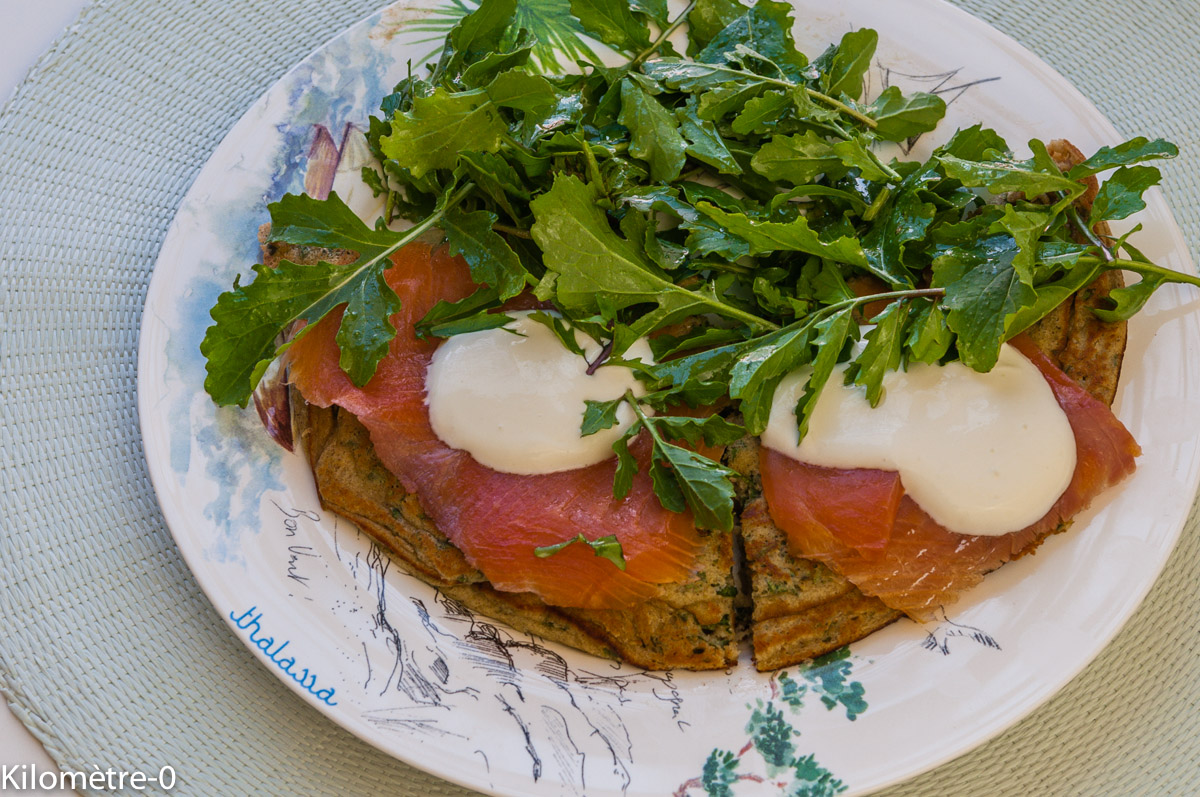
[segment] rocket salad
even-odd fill
[[[1031,158],[1016,159],[1008,142],[982,126],[959,130],[924,163],[881,159],[876,144],[908,141],[933,130],[946,112],[940,97],[890,88],[868,102],[863,83],[878,42],[875,30],[855,30],[811,60],[794,47],[790,4],[772,1],[696,0],[671,19],[664,0],[571,0],[571,11],[584,31],[628,59],[618,67],[581,61],[577,75],[540,74],[530,59],[535,42],[517,23],[517,0],[485,0],[450,31],[439,62],[399,83],[370,122],[367,140],[379,165],[363,169],[363,178],[385,202],[384,215],[370,228],[333,193],[325,201],[292,194],[269,206],[273,241],[354,251],[349,264],[256,266],[253,281],[220,295],[201,349],[209,364],[205,388],[218,404],[245,406],[267,367],[291,345],[280,337],[300,321],[310,327],[336,307],[346,306],[337,338],[341,367],[357,386],[367,383],[396,333],[390,321],[400,302],[383,277],[390,255],[432,228],[440,228],[452,253],[463,256],[480,288],[464,300],[436,305],[416,328],[425,337],[501,327],[505,302],[527,291],[553,306],[567,323],[603,343],[605,363],[633,366],[650,389],[646,396],[588,403],[582,433],[611,427],[619,402],[633,403],[639,420],[617,444],[616,495],[628,490],[635,466],[627,442],[642,429],[652,438],[654,489],[665,507],[692,510],[699,526],[729,530],[733,524],[732,471],[673,440],[719,445],[764,430],[776,386],[790,370],[809,364],[813,374],[795,412],[802,434],[819,392],[839,362],[851,361],[845,376],[878,403],[883,375],[907,363],[959,361],[981,372],[994,366],[1001,346],[1109,268],[1135,272],[1141,281],[1114,291],[1103,320],[1127,320],[1163,283],[1200,280],[1153,264],[1126,237],[1101,237],[1092,230],[1100,222],[1123,219],[1145,207],[1141,195],[1161,178],[1147,162],[1176,156],[1174,144],[1138,138],[1105,148],[1063,174],[1039,140],[1028,141]],[[740,408],[745,428],[722,419],[671,416],[673,404],[710,404],[726,398]],[[691,319],[686,333],[653,337],[657,365],[622,359],[632,341]],[[1108,174],[1087,219],[1074,206],[1087,176]],[[857,349],[861,306],[888,301]],[[677,52],[669,34],[686,28],[686,51]],[[877,288],[860,296],[850,286],[865,279]]]

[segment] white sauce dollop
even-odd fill
[[[639,396],[646,391],[630,369],[619,366],[600,367],[589,377],[587,362],[564,347],[547,326],[528,318],[530,311],[509,313],[515,320],[504,328],[462,334],[451,337],[436,350],[426,374],[426,400],[434,433],[447,445],[470,453],[478,462],[500,472],[526,475],[543,474],[589,466],[613,456],[612,445],[636,419],[629,405],[619,407],[617,426],[586,437],[579,436],[586,400],[603,401],[619,398],[628,390]],[[623,357],[653,363],[649,343],[643,339],[632,345]],[[574,337],[591,362],[601,351],[600,345],[576,329]]]
[[[1006,343],[992,372],[978,373],[956,361],[940,367],[914,363],[905,371],[889,372],[884,379],[884,399],[872,409],[861,388],[843,386],[844,365],[835,370],[817,402],[805,439],[797,446],[798,434],[794,412],[812,369],[801,368],[784,379],[775,393],[769,423],[761,439],[767,447],[805,463],[834,468],[868,468],[898,471],[906,493],[935,520],[952,531],[974,535],[998,535],[1018,530],[1037,521],[1049,510],[1069,485],[1076,463],[1076,445],[1069,421],[1037,367]]]

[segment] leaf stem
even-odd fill
[[[627,390],[624,396],[625,401],[632,407],[642,427],[646,429],[652,439],[660,445],[664,444],[663,439],[643,411],[636,397],[631,390]]]
[[[826,104],[846,115],[865,125],[872,130],[878,127],[878,121],[849,106],[833,97],[807,86],[803,88],[810,98]],[[757,78],[762,81],[792,89],[799,88],[798,84],[782,79],[769,78],[740,70],[733,70],[728,71]]]
[[[742,310],[732,305],[724,303],[719,303],[719,308],[715,311],[727,317],[735,318],[746,322],[754,327],[772,332],[780,330],[780,326],[756,315]]]
[[[589,178],[590,181],[598,185],[603,195],[608,196],[608,189],[594,154],[586,139],[582,139],[582,152],[584,157]]]
[[[447,212],[455,207],[476,189],[475,183],[466,183],[446,199],[444,203],[427,217],[412,227],[405,230],[398,239],[352,272],[337,288],[339,289],[355,279],[366,270],[372,268],[391,255],[416,239],[439,223]],[[300,313],[296,314],[295,318],[299,318],[310,309],[306,308]]]
[[[492,229],[498,232],[508,234],[519,238],[528,239],[533,239],[529,230],[497,223],[492,225]]]
[[[788,326],[799,329],[817,322],[840,311],[860,305],[880,301],[887,301],[920,298],[928,298],[945,297],[945,288],[922,288],[863,295],[842,301],[819,309]]]
[[[1159,275],[1173,282],[1189,284],[1200,288],[1200,277],[1153,264],[1149,262],[1123,259],[1114,257],[1104,263],[1109,269],[1122,269],[1134,272],[1143,276],[1152,275]]]
[[[412,227],[404,231],[403,237],[385,251],[384,256],[389,255],[414,240],[422,234],[438,224],[448,211],[460,204],[476,187],[474,183],[467,182],[450,196],[442,206],[437,208],[427,217]]]
[[[902,181],[901,175],[888,165],[883,162],[875,151],[869,147],[865,149],[875,163],[889,178],[893,182],[898,183]]]
[[[390,189],[387,194],[384,213],[383,217],[385,225],[390,225],[395,211],[396,192]]]
[[[1081,218],[1077,208],[1073,203],[1066,208],[1066,213],[1068,217],[1073,224],[1088,241],[1092,245],[1096,247],[1101,253],[1102,258],[1106,262],[1111,262],[1115,259],[1113,253],[1103,241]]]
[[[873,130],[878,127],[878,122],[874,119],[830,96],[805,86],[805,90],[811,98],[827,104],[841,112],[855,119]],[[787,83],[784,81],[775,81],[781,83]]]
[[[629,62],[629,69],[635,69],[650,56],[655,53],[671,34],[681,26],[696,5],[699,0],[692,0],[689,4],[672,23],[670,23],[650,45]]]
[[[594,375],[599,368],[610,358],[614,347],[614,340],[610,338],[604,344],[594,360],[588,366],[585,372],[588,376]]]
[[[696,269],[708,269],[745,275],[749,275],[754,273],[754,269],[725,261],[705,260],[698,260],[688,262],[689,267]]]
[[[864,212],[862,216],[863,221],[869,222],[874,220],[891,194],[891,186],[884,186],[872,203]]]

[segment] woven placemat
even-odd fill
[[[346,733],[300,701],[241,646],[197,588],[165,527],[144,469],[135,405],[137,329],[151,268],[178,202],[224,133],[261,92],[307,52],[380,5],[379,0],[104,0],[87,7],[77,23],[40,61],[0,116],[0,567],[0,687],[16,712],[65,769],[155,770],[169,764],[178,772],[177,793],[235,795],[256,793],[458,795],[468,793],[389,758]],[[1200,780],[1200,537],[1196,516],[1145,605],[1100,658],[1041,710],[988,745],[886,794],[1191,794]],[[1119,0],[1070,0],[1048,5],[1027,0],[960,0],[960,5],[1031,47],[1080,87],[1125,134],[1161,135],[1179,143],[1186,155],[1165,167],[1167,195],[1194,253],[1200,249],[1200,105],[1193,87],[1200,27],[1189,4],[1160,0],[1128,7]]]

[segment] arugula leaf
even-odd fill
[[[519,70],[510,70],[498,74],[487,87],[486,92],[488,97],[495,105],[518,109],[534,115],[545,114],[557,106],[560,98],[553,85],[544,77]]]
[[[498,308],[501,302],[496,289],[485,285],[463,299],[454,302],[438,301],[415,326],[414,330],[418,338],[425,338],[430,336],[445,337],[465,331],[474,331],[480,328],[493,328],[502,326],[512,318],[499,313],[492,314],[493,323],[489,326],[483,324],[482,316],[490,310]]]
[[[803,215],[790,222],[765,222],[753,220],[744,213],[728,213],[707,202],[696,204],[696,209],[729,231],[749,244],[751,254],[758,255],[778,251],[799,251],[866,268],[870,265],[858,240],[852,237],[840,237],[831,241],[822,240],[810,227]]]
[[[628,392],[625,399],[633,408],[639,421],[613,446],[619,457],[617,477],[614,483],[614,495],[619,498],[629,493],[636,463],[628,451],[628,441],[637,429],[645,429],[652,442],[650,473],[655,493],[664,507],[678,513],[690,508],[697,527],[731,532],[734,522],[733,513],[735,492],[732,481],[738,473],[693,450],[668,442],[667,438],[677,435],[694,443],[702,439],[715,446],[740,438],[745,431],[715,416],[706,419],[683,417],[648,416]]]
[[[737,341],[745,339],[746,331],[741,328],[727,328],[708,326],[677,336],[666,334],[657,335],[649,341],[655,360],[661,361],[679,354]]]
[[[1092,266],[1081,266],[1072,268],[1058,280],[1038,285],[1036,300],[1032,303],[1021,307],[1006,323],[1005,339],[1010,339],[1041,319],[1069,298],[1074,293],[1092,282],[1102,269],[1099,260]]]
[[[381,149],[385,156],[407,164],[413,176],[419,178],[432,170],[453,168],[462,151],[496,152],[508,128],[485,89],[478,89],[452,93],[439,86],[431,96],[414,98],[412,110],[405,113],[399,112],[391,119],[391,133],[380,137]]]
[[[815,334],[813,341],[816,347],[816,354],[812,359],[812,370],[802,395],[795,410],[799,434],[798,441],[802,441],[807,433],[811,416],[821,392],[828,381],[848,340],[857,338],[857,327],[853,315],[853,308],[847,308],[818,323],[814,328]]]
[[[909,325],[909,333],[905,341],[905,347],[908,351],[910,359],[930,365],[940,362],[946,355],[955,337],[946,324],[945,314],[935,301],[916,300],[915,304],[916,310]]]
[[[622,105],[617,121],[630,130],[631,138],[629,149],[630,154],[648,163],[650,167],[652,179],[658,182],[671,182],[678,178],[684,162],[687,145],[679,131],[679,123],[674,115],[638,84],[627,78],[622,80],[620,89]]]
[[[878,43],[878,33],[871,29],[866,28],[846,33],[838,45],[829,70],[821,76],[821,86],[826,93],[836,96],[843,94],[853,99],[860,97],[863,92],[863,79],[869,67]]]
[[[572,14],[578,19],[584,30],[606,44],[618,50],[632,54],[637,53],[649,47],[650,43],[650,35],[647,26],[635,17],[627,0],[571,0],[570,5]]]
[[[522,29],[510,47],[486,53],[466,67],[460,79],[467,88],[475,88],[486,85],[500,73],[525,66],[529,61],[538,42],[536,38],[526,30]]]
[[[1145,191],[1159,183],[1161,175],[1157,168],[1143,166],[1121,167],[1111,174],[1100,188],[1094,201],[1088,224],[1094,225],[1101,221],[1123,219],[1144,209],[1146,205],[1142,197]]]
[[[1033,283],[1033,268],[1039,252],[1039,239],[1049,224],[1049,212],[1040,210],[1028,211],[1018,211],[1011,205],[1004,205],[1004,215],[992,225],[991,232],[1003,231],[1011,235],[1018,248],[1018,253],[1013,257],[1012,264],[1022,282],[1032,287]]]
[[[745,13],[747,9],[737,0],[698,0],[688,16],[689,55],[693,55],[706,47],[712,39],[734,21]]]
[[[673,359],[650,366],[643,366],[638,370],[651,378],[653,388],[657,390],[670,387],[679,388],[692,384],[728,382],[728,374],[731,366],[744,348],[744,344],[730,344]]]
[[[769,207],[772,212],[779,210],[794,199],[805,197],[833,197],[845,202],[855,213],[860,214],[868,209],[868,204],[859,196],[849,191],[822,185],[810,184],[797,186],[784,192],[775,195],[771,200]]]
[[[585,352],[577,339],[574,326],[566,322],[561,316],[544,311],[536,311],[527,316],[532,320],[545,326],[552,332],[564,348],[576,355],[586,359]]]
[[[745,85],[733,84],[722,86],[700,95],[698,110],[698,116],[702,119],[717,122],[730,114],[740,113],[749,101],[764,93],[770,86],[766,83],[753,83]]]
[[[1101,320],[1108,321],[1126,320],[1142,308],[1156,289],[1165,284],[1178,283],[1191,285],[1200,287],[1200,277],[1168,269],[1143,260],[1114,260],[1106,264],[1106,268],[1117,268],[1132,271],[1139,274],[1142,278],[1136,283],[1112,290],[1109,294],[1114,306],[1111,310],[1097,309],[1093,311]]]
[[[866,396],[872,407],[877,406],[883,395],[882,380],[887,372],[897,369],[901,362],[905,328],[911,306],[905,301],[898,301],[889,304],[873,319],[874,325],[866,334],[866,346],[846,370],[846,383],[866,387]]]
[[[463,17],[451,30],[448,39],[454,51],[458,53],[476,52],[489,53],[499,49],[502,38],[514,21],[518,5],[517,0],[481,0],[478,7],[472,12]]]
[[[1158,274],[1149,274],[1143,276],[1138,282],[1111,291],[1109,297],[1113,304],[1112,309],[1093,309],[1094,314],[1103,321],[1111,322],[1126,321],[1142,309],[1155,291],[1164,284],[1170,281],[1166,275]]]
[[[990,151],[1000,154],[1009,153],[1008,143],[993,130],[983,127],[980,123],[971,127],[958,130],[949,141],[935,152],[935,158],[943,154],[970,161],[983,161]]]
[[[844,165],[859,170],[860,176],[863,180],[883,182],[893,178],[895,173],[885,171],[878,158],[861,139],[852,139],[835,143],[832,147],[833,151]]]
[[[775,126],[792,105],[791,92],[772,90],[759,95],[747,101],[732,123],[731,128],[737,134],[745,135],[764,132]]]
[[[711,121],[701,119],[698,114],[698,100],[690,97],[685,106],[676,109],[675,114],[680,126],[680,133],[687,142],[686,154],[717,169],[720,174],[740,174],[742,169],[728,149],[716,127]]]
[[[681,183],[682,188],[685,199],[693,205],[701,201],[706,201],[727,211],[734,212],[748,212],[756,205],[752,200],[737,197],[720,188],[689,181]],[[699,214],[693,209],[693,218],[699,218]]]
[[[945,306],[949,309],[947,324],[958,336],[958,350],[963,363],[977,371],[988,371],[995,365],[1001,344],[1005,338],[1008,317],[1036,300],[1036,292],[1022,280],[1013,262],[1018,252],[1015,245],[988,258],[965,258],[959,254],[945,254],[935,260],[933,286],[946,288]]]
[[[446,234],[451,254],[460,255],[467,261],[474,282],[495,287],[501,301],[514,297],[525,289],[527,273],[517,256],[502,237],[491,228],[498,220],[494,213],[482,210],[467,213],[454,209],[446,213],[441,222],[442,228]]]
[[[666,213],[682,221],[696,221],[700,215],[686,202],[679,199],[679,189],[662,186],[645,186],[623,193],[620,198],[622,202],[644,213],[655,211]]]
[[[893,287],[910,287],[914,284],[911,274],[902,262],[904,246],[911,242],[923,240],[932,223],[936,213],[934,205],[922,201],[916,190],[908,189],[898,193],[862,239],[862,246],[871,272]]]
[[[669,21],[668,14],[669,13],[667,0],[629,0],[630,7],[634,11],[645,15],[653,22],[661,28],[667,25]]]
[[[699,445],[701,441],[710,446],[724,446],[741,439],[745,436],[746,430],[740,425],[732,423],[719,415],[715,414],[703,417],[661,415],[653,417],[651,421],[665,438],[686,441],[692,445]]]
[[[618,411],[625,402],[625,398],[621,397],[610,401],[602,401],[586,400],[585,410],[581,427],[581,436],[586,437],[616,426],[619,422]]]
[[[801,281],[810,295],[824,305],[833,305],[853,300],[855,296],[854,292],[850,289],[837,266],[829,261],[813,258],[802,268]]]
[[[463,152],[459,158],[459,168],[489,197],[515,221],[521,217],[512,203],[513,199],[527,202],[530,198],[528,190],[523,187],[522,180],[513,166],[501,156],[484,152]]]
[[[700,63],[679,58],[665,57],[647,61],[641,65],[642,72],[657,82],[671,89],[694,94],[706,90],[737,84],[751,83],[765,87],[760,77],[728,65]]]
[[[395,113],[390,122],[390,133],[379,136],[380,150],[385,157],[404,164],[413,177],[419,179],[434,170],[453,168],[463,152],[496,153],[509,130],[499,113],[498,107],[509,107],[532,113],[545,112],[555,106],[559,99],[554,87],[545,79],[516,69],[498,74],[486,88],[454,92],[438,86],[431,95],[414,97],[411,110]]]
[[[627,566],[621,544],[615,535],[609,535],[592,540],[587,539],[581,532],[577,536],[556,544],[545,546],[535,547],[534,554],[539,558],[547,558],[563,550],[568,546],[578,542],[590,546],[596,556],[609,560],[620,570],[624,571]]]
[[[601,300],[618,310],[637,304],[650,303],[658,306],[657,310],[642,316],[635,327],[636,334],[645,334],[661,326],[689,315],[710,312],[746,321],[760,328],[771,324],[723,302],[710,292],[697,292],[677,285],[643,257],[637,246],[614,234],[604,213],[596,204],[597,194],[593,188],[572,175],[558,174],[550,190],[530,203],[536,219],[531,231],[544,253],[547,268],[557,273],[556,294],[558,301],[566,308],[587,313],[599,312]]]
[[[1072,179],[1081,179],[1120,166],[1128,166],[1150,160],[1175,158],[1179,153],[1178,148],[1173,144],[1160,139],[1150,141],[1140,135],[1115,147],[1103,147],[1092,156],[1071,169],[1067,175]]]
[[[451,81],[458,77],[468,63],[484,59],[500,47],[501,40],[514,20],[517,6],[516,0],[483,0],[477,9],[467,14],[455,24],[446,37],[439,60],[431,77],[431,82],[436,84]],[[387,113],[397,109],[393,106]]]
[[[391,264],[388,256],[419,236],[474,189],[472,185],[443,196],[438,210],[427,222],[404,233],[369,229],[333,192],[326,201],[291,194],[269,207],[272,219],[272,239],[295,244],[352,250],[358,257],[344,266],[323,261],[315,266],[299,266],[283,260],[276,269],[256,265],[254,282],[244,286],[235,281],[233,289],[220,295],[210,313],[215,323],[209,327],[199,349],[207,361],[205,389],[217,404],[245,406],[266,369],[290,344],[276,347],[276,337],[298,320],[307,323],[295,339],[337,307],[346,305],[336,338],[341,351],[339,365],[359,387],[369,380],[396,333],[389,318],[401,308],[399,300],[382,275]]]
[[[873,131],[874,135],[884,140],[901,141],[933,130],[945,115],[946,103],[939,96],[920,92],[905,97],[897,86],[889,86],[866,110],[877,124]]]
[[[799,322],[759,339],[753,347],[741,353],[730,371],[729,396],[741,401],[741,409],[747,431],[753,435],[760,435],[766,428],[775,389],[786,375],[807,361],[813,332],[812,323]]]
[[[828,142],[810,130],[801,135],[775,136],[760,148],[752,159],[752,167],[756,172],[770,180],[778,181],[783,180],[798,185],[809,183],[818,176],[836,170],[840,171],[842,164],[841,158]]]
[[[446,338],[457,335],[500,328],[515,320],[511,316],[485,309],[469,314],[457,314],[451,318],[426,325],[424,328],[426,336]]]
[[[1085,189],[1081,184],[1056,172],[1050,173],[1035,170],[1031,163],[1000,159],[994,159],[980,162],[967,160],[944,153],[936,156],[947,176],[959,180],[967,187],[986,187],[993,195],[1013,191],[1022,191],[1029,197],[1051,192],[1062,191],[1072,197],[1077,196]]]
[[[638,470],[637,461],[628,448],[629,443],[642,427],[635,423],[624,435],[615,442],[612,447],[617,456],[617,467],[614,475],[613,490],[613,497],[621,499],[628,495],[632,487],[633,480]]]
[[[740,45],[748,48],[779,65],[787,79],[797,83],[805,78],[804,70],[808,63],[807,58],[796,50],[791,33],[793,26],[791,15],[792,8],[788,3],[771,0],[759,0],[751,8],[728,24],[710,40],[703,50],[696,54],[696,60],[705,63],[725,63]]]
[[[654,464],[667,465],[682,496],[698,527],[730,532],[733,526],[733,511],[735,490],[731,481],[739,476],[736,472],[690,449],[663,442],[656,441],[654,448]],[[663,494],[663,471],[653,467],[652,475],[659,474],[656,487],[661,500]]]

